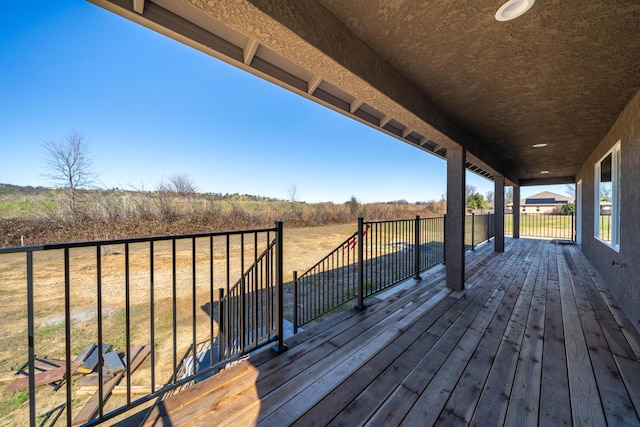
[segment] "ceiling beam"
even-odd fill
[[[254,57],[256,52],[259,45],[258,41],[250,38],[248,38],[244,46],[243,51],[243,61],[245,65],[250,65]]]
[[[145,0],[133,0],[133,9],[136,13],[141,14],[145,13],[144,12],[144,8]]]
[[[307,90],[308,94],[313,94],[313,93],[318,87],[322,81],[322,77],[315,75],[314,74],[310,80],[309,80],[308,84],[308,88]]]
[[[379,126],[382,128],[388,124],[392,119],[392,117],[388,115],[384,115],[380,120],[379,122]]]
[[[406,126],[402,132],[402,138],[406,138],[409,134],[413,132],[413,130],[411,128],[407,127]]]
[[[356,112],[364,102],[360,99],[356,98],[350,103],[350,113],[352,114]]]

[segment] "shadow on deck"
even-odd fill
[[[411,281],[369,302],[367,310],[360,313],[350,310],[286,340],[290,350],[279,356],[265,348],[219,374],[157,404],[146,416],[143,426],[221,425],[422,425],[640,425],[640,335],[619,308],[596,273],[577,248],[542,240],[508,239],[506,253],[494,253],[492,244],[479,247],[475,253],[467,253],[466,291],[453,293],[444,286],[444,268],[435,268],[419,282]]]

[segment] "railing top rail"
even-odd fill
[[[242,275],[240,279],[232,286],[232,289],[237,288],[241,283],[243,278],[249,277],[254,269],[258,266],[260,262],[265,259],[269,251],[271,251],[276,245],[276,238],[269,243],[265,249],[245,271]],[[227,296],[228,298],[228,293]]]
[[[267,232],[277,232],[277,227],[272,228],[245,230],[229,231],[175,235],[154,236],[125,239],[119,239],[99,240],[76,242],[58,243],[38,245],[20,246],[15,246],[0,248],[0,254],[43,251],[70,248],[76,248],[89,247],[101,245],[113,245],[131,243],[143,243],[181,239],[228,236]]]
[[[386,220],[364,221],[364,224],[373,224],[390,223],[408,221],[415,221],[416,217],[413,217],[409,218],[402,219]],[[421,215],[420,219],[422,220],[435,219],[440,219],[444,218],[443,216],[429,217],[422,217]]]
[[[356,231],[349,237],[328,254],[302,274],[298,276],[301,278],[303,277],[307,274],[312,271],[317,267],[319,266],[335,252],[348,245],[353,239],[357,238],[358,232],[359,231]]]

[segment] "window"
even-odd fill
[[[540,212],[540,207],[538,206],[536,206],[536,212]]]
[[[594,187],[595,191],[594,198],[595,202],[594,211],[594,233],[596,238],[615,249],[619,251],[620,235],[620,178],[621,174],[620,167],[620,141],[595,165],[595,183]]]

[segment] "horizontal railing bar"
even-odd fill
[[[394,220],[381,220],[369,221],[365,221],[364,224],[386,224],[390,223],[409,222],[413,222],[415,221],[415,217],[411,218]],[[440,216],[438,217],[422,217],[419,219],[424,220],[441,219],[445,217]]]
[[[18,246],[4,247],[0,249],[0,254],[43,251],[48,250],[79,248],[90,247],[98,245],[111,245],[154,242],[197,238],[211,237],[232,236],[277,231],[276,227],[264,229],[245,230],[190,234],[178,235],[155,236],[125,239],[99,240],[76,242],[44,244],[42,245]]]

